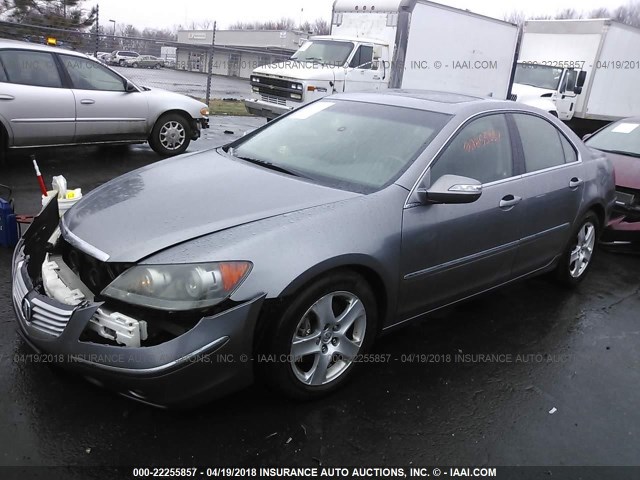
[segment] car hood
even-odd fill
[[[160,105],[170,105],[176,109],[181,108],[186,110],[195,118],[201,117],[200,110],[201,108],[206,107],[206,104],[189,96],[154,87],[144,86],[144,90],[139,93],[145,95],[149,102]]]
[[[152,254],[194,238],[264,219],[360,196],[359,194],[326,187],[229,157],[214,150],[176,157],[124,175],[91,192],[66,213],[63,220],[63,232],[67,241],[102,259],[117,262],[136,262]]]
[[[640,190],[640,158],[612,153],[607,153],[607,155],[611,160],[614,166],[616,182],[616,185],[626,188]]]

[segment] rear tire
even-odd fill
[[[576,286],[583,281],[591,267],[596,251],[596,247],[600,232],[600,222],[597,216],[594,212],[588,212],[581,220],[573,231],[568,244],[555,271],[556,279],[563,284],[572,287]]]
[[[282,309],[272,315],[268,323],[259,353],[268,355],[261,362],[258,355],[258,368],[269,385],[290,398],[308,400],[324,396],[340,388],[350,377],[359,364],[355,357],[369,351],[377,332],[378,315],[376,302],[371,289],[365,280],[354,272],[344,270],[319,278],[303,289]]]
[[[152,149],[161,156],[167,157],[179,155],[185,152],[189,145],[191,140],[191,131],[188,120],[182,115],[175,113],[169,113],[160,117],[156,123],[149,138],[149,143]]]
[[[138,68],[139,64],[136,62],[135,61],[132,65],[133,68]]]

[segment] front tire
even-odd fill
[[[262,353],[266,353],[269,361],[259,362],[258,367],[265,376],[268,384],[287,396],[296,399],[315,399],[330,393],[341,387],[350,377],[357,366],[357,356],[367,352],[375,339],[378,318],[376,301],[369,286],[361,276],[349,271],[341,271],[316,280],[299,293],[285,308],[270,319]]]
[[[583,281],[591,267],[596,250],[596,245],[600,232],[600,223],[598,218],[595,213],[589,211],[581,220],[578,224],[578,228],[574,229],[572,233],[571,239],[556,269],[556,278],[562,283],[568,286],[572,287],[577,285]]]
[[[190,127],[186,118],[180,114],[170,113],[160,117],[153,128],[149,141],[151,148],[160,155],[166,157],[178,155],[184,153],[190,144],[191,138]]]

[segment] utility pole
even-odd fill
[[[95,30],[96,34],[95,47],[94,55],[97,59],[97,55],[99,50],[99,36],[100,32],[99,15],[99,4],[97,4],[96,7],[96,13]]]
[[[217,26],[217,21],[214,21],[213,27],[211,47],[209,53],[207,85],[206,90],[206,98],[207,106],[210,107],[210,101],[212,77],[214,49]]]

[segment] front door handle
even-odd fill
[[[571,189],[575,189],[583,185],[584,181],[581,179],[577,177],[573,177],[570,181],[569,184],[569,188]]]
[[[509,194],[502,198],[498,206],[502,209],[510,209],[512,208],[521,202],[522,198],[520,197]]]
[[[86,105],[90,105],[95,103],[95,101],[91,99],[84,99],[80,101],[81,104]]]
[[[14,100],[15,98],[14,96],[6,94],[0,94],[0,100],[8,100],[6,101]]]

